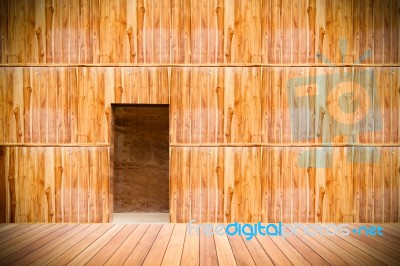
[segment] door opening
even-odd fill
[[[161,105],[149,104],[112,104],[113,124],[113,136],[111,140],[113,144],[111,160],[113,161],[112,171],[113,211],[113,222],[169,222],[169,106],[165,104]]]

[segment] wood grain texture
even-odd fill
[[[49,218],[54,216],[55,222],[108,222],[108,174],[104,173],[98,176],[90,175],[90,169],[102,169],[102,165],[108,165],[108,148],[93,148],[89,147],[83,148],[79,147],[73,148],[11,147],[2,147],[5,152],[5,176],[10,178],[5,179],[9,192],[5,193],[7,206],[4,213],[7,222],[50,222]],[[88,157],[88,154],[97,154],[97,158],[93,156]],[[97,186],[89,185],[97,181]],[[78,177],[76,170],[81,169]],[[95,197],[97,204],[92,204]],[[91,195],[90,200],[86,195]],[[23,178],[24,172],[27,177]]]
[[[136,63],[169,62],[173,63],[194,62],[208,63],[223,62],[249,63],[262,62],[277,63],[281,62],[298,63],[314,62],[316,58],[318,36],[321,26],[324,28],[326,42],[318,52],[324,59],[334,63],[349,62],[357,62],[362,54],[371,49],[370,61],[376,63],[399,62],[398,51],[399,22],[398,4],[395,0],[381,1],[374,5],[369,1],[337,1],[327,4],[299,0],[294,2],[286,1],[257,0],[236,4],[213,0],[202,1],[198,0],[179,3],[145,1],[111,0],[99,2],[91,0],[81,4],[77,1],[25,1],[19,2],[5,1],[1,2],[2,18],[0,52],[0,63],[60,63]],[[320,24],[321,18],[326,21],[325,25]],[[271,16],[267,16],[269,10],[273,10]]]
[[[1,105],[5,113],[2,129],[4,133],[2,146],[6,147],[5,162],[7,197],[7,221],[45,221],[52,210],[55,221],[87,222],[107,219],[110,210],[108,161],[108,148],[97,144],[108,145],[111,127],[111,103],[170,103],[170,145],[185,147],[183,157],[176,158],[174,151],[170,158],[170,204],[171,216],[178,221],[188,221],[189,217],[197,217],[203,221],[224,221],[226,213],[237,213],[229,218],[250,221],[259,219],[277,221],[278,217],[309,222],[317,220],[332,221],[397,221],[398,192],[399,177],[395,173],[398,148],[393,148],[394,154],[381,153],[390,148],[378,148],[385,145],[398,146],[399,94],[395,89],[398,85],[399,73],[397,67],[377,67],[372,69],[331,67],[327,68],[285,67],[227,67],[220,69],[209,67],[166,67],[162,69],[155,67],[59,67],[53,68],[31,67],[2,67],[0,71],[5,78],[1,93]],[[325,146],[330,143],[353,147],[339,149],[319,148],[286,150],[263,148],[248,149],[248,145],[302,145]],[[234,149],[234,171],[226,170],[227,146],[246,149]],[[245,201],[239,196],[245,187],[254,198]],[[338,177],[333,169],[344,162],[355,162],[341,169]],[[340,204],[329,196],[336,193],[344,197]],[[358,102],[339,95],[344,93],[354,94]],[[29,197],[25,193],[30,184],[37,184]],[[230,185],[234,191],[233,202],[228,201]],[[225,178],[233,172],[235,185]],[[195,147],[208,144],[216,147],[208,149]],[[347,186],[338,189],[333,182]],[[51,147],[59,145],[74,145],[74,147]],[[43,193],[48,187],[48,202]],[[371,196],[374,191],[382,202]],[[26,174],[27,178],[19,180],[18,176]],[[50,156],[52,164],[44,164]],[[35,171],[42,174],[36,179]],[[33,212],[35,201],[38,211]],[[71,200],[77,197],[81,203]],[[187,195],[186,189],[194,191]]]
[[[399,148],[346,148],[342,147],[328,148],[311,148],[287,147],[283,148],[267,147],[171,147],[170,179],[171,198],[182,204],[170,204],[171,222],[182,222],[193,219],[203,222],[216,222],[221,223],[233,221],[254,222],[260,221],[267,222],[312,222],[316,221],[329,222],[376,222],[397,221],[398,217],[396,213],[399,199],[396,190],[399,180],[399,162],[388,158],[398,158]],[[229,166],[221,177],[223,181],[223,186],[206,186],[214,181],[209,177],[215,176],[214,167],[209,167],[201,170],[201,175],[209,178],[200,182],[195,174],[188,175],[189,180],[181,180],[188,173],[199,172],[198,162],[203,164],[203,154],[220,154],[224,151],[220,164]],[[323,153],[329,166],[323,167],[319,161],[317,172],[325,171],[325,178],[315,177],[313,182],[302,180],[308,176],[307,172],[315,162],[304,164],[303,157],[313,153],[320,157]],[[380,157],[378,162],[359,162],[359,155],[372,153]],[[194,204],[190,213],[185,211],[186,198],[191,198],[191,202],[201,202],[201,212]],[[220,208],[231,216],[215,216],[209,212]],[[229,204],[228,192],[233,185],[232,205]],[[359,167],[364,168],[370,164],[371,170],[366,169],[361,174]],[[221,202],[215,195],[224,194],[224,198]],[[190,183],[191,187],[182,187],[186,182]],[[191,154],[192,160],[188,160],[187,154]],[[371,197],[371,193],[380,197]],[[393,202],[386,205],[382,202]],[[212,204],[213,208],[205,207]],[[233,157],[234,163],[229,162]]]
[[[196,235],[192,229],[192,234],[187,233],[188,224],[117,225],[85,224],[64,224],[56,225],[18,224],[11,232],[25,231],[21,237],[4,239],[0,253],[0,261],[15,265],[38,264],[73,264],[79,262],[91,265],[118,263],[117,264],[141,265],[144,259],[145,266],[152,262],[171,265],[217,265],[221,264],[238,265],[286,265],[290,264],[313,265],[371,264],[376,265],[397,265],[400,259],[398,252],[400,224],[379,224],[385,235],[372,237],[363,235],[352,234],[346,237],[321,235],[309,226],[310,233],[305,234],[305,224],[299,224],[295,235],[286,236],[285,239],[278,236],[263,236],[259,235],[249,240],[245,240],[246,236],[231,236],[211,234],[203,229],[209,228],[206,224],[198,224],[203,233]],[[348,228],[359,228],[361,224],[348,224]],[[157,253],[153,252],[158,247]],[[314,234],[311,238],[308,234]],[[178,231],[173,229],[179,227]]]
[[[170,212],[172,220],[187,222],[191,218],[205,222],[255,221],[348,222],[397,222],[399,218],[399,194],[400,70],[399,66],[400,6],[397,0],[373,1],[260,0],[242,1],[198,0],[178,1],[111,0],[67,1],[63,0],[23,1],[5,0],[0,5],[0,147],[4,152],[0,152],[0,221],[15,222],[107,222],[113,210],[113,196],[110,192],[109,147],[111,143],[112,103],[146,103],[170,105]],[[338,65],[367,63],[369,67]],[[239,64],[271,64],[260,66],[248,66]],[[311,64],[324,63],[324,67]],[[218,67],[211,64],[225,64]]]
[[[395,90],[399,77],[399,71],[397,67],[355,68],[317,68],[310,72],[307,67],[279,68],[239,67],[222,69],[190,67],[185,68],[171,67],[160,69],[156,67],[101,67],[13,68],[0,68],[6,76],[0,99],[5,112],[2,129],[4,130],[3,143],[109,143],[110,117],[108,109],[111,103],[170,103],[172,122],[170,127],[171,143],[299,143],[316,142],[319,138],[324,143],[398,143],[399,94]],[[355,94],[361,102],[352,104],[351,99],[340,97],[342,93]],[[271,86],[280,90],[264,89]],[[235,82],[229,82],[233,73]]]

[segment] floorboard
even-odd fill
[[[150,249],[161,229],[162,225],[158,224],[152,224],[135,247],[126,260],[124,264],[129,265],[135,266],[138,265],[142,265],[142,264],[146,257]]]
[[[119,246],[119,247],[105,264],[106,265],[122,265],[126,260],[137,244],[143,236],[148,229],[149,229],[150,225],[146,224],[139,224],[136,228],[129,236],[124,242],[123,244]]]
[[[228,239],[227,235],[222,235],[216,234],[215,233],[214,238],[216,249],[218,259],[218,263],[221,265],[237,265],[237,263],[235,259],[235,257]]]
[[[10,240],[0,245],[0,260],[21,249],[33,243],[39,239],[47,235],[64,226],[66,225],[64,224],[56,224],[58,225],[52,224],[54,225],[44,226],[38,227],[17,237]]]
[[[13,265],[18,265],[23,266],[35,261],[41,257],[46,256],[51,253],[51,252],[56,250],[61,249],[60,245],[64,245],[66,241],[67,241],[78,234],[84,233],[82,232],[91,225],[87,224],[80,224],[78,225],[77,225],[67,233],[55,239],[55,240],[51,241],[39,248],[33,252],[25,256],[14,263]]]
[[[342,265],[346,264],[344,260],[342,260],[340,256],[338,256],[333,252],[323,245],[323,243],[318,242],[315,238],[308,235],[309,234],[304,234],[302,230],[298,230],[299,238],[301,241],[312,249],[313,249],[315,253],[319,254],[328,264],[333,265]]]
[[[280,237],[270,237],[272,240],[285,255],[291,262],[294,265],[311,265],[307,259],[306,258],[306,254],[302,254],[294,247],[287,241],[287,238],[284,239]]]
[[[319,244],[327,249],[333,253],[342,260],[348,265],[366,265],[366,263],[365,263],[357,257],[352,254],[347,250],[342,247],[342,246],[338,245],[330,240],[330,238],[326,238],[323,236],[318,234],[315,230],[311,230],[314,234],[313,239],[319,243]]]
[[[388,265],[398,265],[399,262],[398,262],[390,257],[377,250],[376,247],[372,247],[353,237],[344,237],[340,236],[340,238],[341,238],[362,250],[371,255],[375,258]]]
[[[20,224],[16,224],[12,223],[14,224],[1,224],[0,228],[0,232],[2,232],[18,225]]]
[[[182,254],[181,265],[199,265],[200,261],[200,253],[199,255],[200,250],[199,245],[200,247],[200,235],[198,234],[189,234],[188,230],[186,230],[186,233],[184,245]]]
[[[263,248],[264,250],[275,265],[289,265],[293,264],[291,262],[278,246],[274,243],[270,237],[262,236],[257,236],[257,240]]]
[[[19,227],[20,226],[12,228],[9,230],[7,230],[7,234],[1,235],[0,236],[0,244],[4,242],[8,241],[17,237],[38,227],[42,225],[38,224],[29,226],[27,223],[26,225],[21,225],[23,226]],[[5,231],[4,233],[6,233]]]
[[[48,234],[47,234],[40,238],[35,239],[32,243],[28,245],[23,248],[16,251],[10,254],[6,257],[0,260],[0,265],[8,265],[15,262],[24,257],[34,252],[41,247],[45,245],[59,237],[60,237],[64,234],[68,234],[68,232],[72,229],[78,225],[74,224],[69,224],[64,226],[63,226],[56,230]]]
[[[390,223],[388,224],[384,224],[385,229],[388,230],[388,229],[398,232],[396,233],[400,233],[400,227],[399,225],[400,223]]]
[[[200,249],[199,253],[200,265],[207,265],[205,266],[212,265],[218,265],[218,260],[215,243],[214,237],[215,236],[211,235],[204,234],[204,229],[201,228],[199,232],[199,237],[200,245],[199,249]]]
[[[228,239],[230,243],[231,247],[232,250],[235,257],[236,263],[239,265],[255,265],[255,263],[243,240],[241,236],[237,235],[233,236],[229,236]]]
[[[143,265],[147,266],[160,265],[164,256],[166,250],[174,229],[174,224],[164,224],[161,229],[157,237],[149,251],[143,263]]]
[[[83,265],[85,264],[100,250],[112,239],[123,229],[124,225],[116,224],[101,236],[93,242],[80,252],[81,253],[68,263],[68,265]]]
[[[137,225],[128,224],[121,230],[104,246],[100,249],[97,253],[87,264],[88,265],[101,265],[105,264],[114,253],[122,244],[135,229],[136,229]]]
[[[258,265],[274,265],[274,263],[272,261],[265,252],[263,248],[259,242],[256,239],[252,241],[247,241],[245,240],[245,236],[242,236],[243,240],[253,259],[255,264]]]
[[[175,265],[180,265],[182,253],[183,248],[186,234],[186,224],[176,224],[173,232],[171,237],[161,265],[166,265],[170,266]]]
[[[30,225],[28,224],[22,224],[19,226],[15,226],[18,224],[8,224],[11,226],[8,226],[6,225],[1,228],[2,229],[4,230],[0,230],[0,241],[1,241],[8,235],[13,234],[11,233],[16,233],[24,229],[25,228],[30,228]],[[39,224],[35,226],[40,226]]]
[[[66,250],[63,253],[50,263],[52,265],[65,265],[75,258],[84,250],[114,226],[110,224],[106,224],[99,227],[94,231],[86,235],[85,237],[78,239],[78,242],[72,241],[71,240],[70,248]]]
[[[166,224],[157,223],[153,224],[0,224],[0,265],[153,265],[187,265],[191,266],[202,265],[346,265],[400,265],[400,224],[380,224],[383,228],[383,236],[369,236],[353,233],[347,236],[333,236],[320,234],[310,226],[308,230],[301,226],[296,229],[289,229],[295,234],[284,237],[280,236],[264,236],[259,234],[248,241],[246,235],[238,236],[231,236],[214,234],[200,226],[190,232],[187,229],[188,224]],[[358,229],[364,224],[349,224],[350,230]]]
[[[400,249],[400,245],[399,245],[388,240],[382,237],[377,235],[372,237],[359,234],[361,235],[355,234],[351,234],[351,238],[352,237],[377,250],[383,253],[388,256],[393,258],[398,261],[400,261],[400,253],[398,252]],[[352,226],[349,227],[352,228],[358,229],[358,227]]]
[[[85,228],[77,234],[74,235],[69,238],[61,245],[49,251],[46,251],[45,254],[39,254],[38,258],[32,261],[36,265],[47,265],[53,262],[62,261],[63,257],[68,261],[74,257],[74,251],[76,251],[75,254],[79,254],[79,247],[77,248],[74,246],[77,244],[83,239],[90,236],[92,233],[96,234],[98,229],[101,232],[108,229],[110,225],[93,224],[89,224],[91,225]],[[31,257],[34,254],[30,254]],[[69,253],[65,253],[68,251]],[[70,251],[68,250],[73,249]]]
[[[400,245],[400,240],[398,236],[399,234],[400,236],[400,232],[397,231],[392,228],[385,226],[383,231],[383,235],[382,237],[398,245]],[[363,226],[360,224],[356,224],[357,227]]]
[[[301,241],[299,237],[295,235],[286,238],[286,241],[292,245],[298,252],[310,262],[314,263],[318,265],[329,265],[329,264],[321,255],[306,244],[302,241]]]
[[[351,255],[356,257],[365,264],[372,265],[383,265],[383,262],[382,262],[361,248],[354,245],[348,242],[344,239],[337,236],[324,236],[325,238],[330,240],[337,245],[348,251]]]

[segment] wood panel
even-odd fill
[[[0,68],[1,83],[0,104],[1,111],[7,114],[0,119],[2,143],[109,143],[110,118],[107,110],[111,107],[111,103],[168,103],[169,79],[167,68],[118,68],[66,67],[48,68],[36,67],[12,68]]]
[[[245,222],[312,222],[316,221],[329,222],[354,222],[358,221],[366,223],[398,221],[397,213],[399,200],[397,191],[400,178],[398,170],[400,166],[398,156],[400,149],[387,147],[375,148],[330,147],[326,148],[295,147],[171,147],[170,175],[171,183],[170,209],[172,222],[182,222],[193,219],[199,222],[223,223],[236,221]],[[217,186],[213,183],[216,178],[217,166],[210,163],[210,159],[217,154],[223,158],[217,158],[225,167],[223,178],[223,186]],[[311,182],[305,173],[312,168],[316,168],[321,173]],[[215,216],[210,213],[221,208],[225,216]],[[203,164],[204,153],[209,155],[205,158],[207,167],[199,171],[199,164]],[[312,153],[321,159],[317,162],[308,160]],[[209,178],[199,182],[197,173]],[[215,195],[224,195],[220,199]]]
[[[109,164],[108,147],[1,147],[6,152],[1,154],[0,160],[3,164],[4,176],[9,178],[5,179],[5,186],[8,190],[6,194],[6,207],[2,213],[5,217],[5,222],[79,222],[83,223],[92,222],[108,222],[109,206],[108,198],[109,192],[108,184],[109,180],[108,169],[101,166]]]
[[[193,68],[190,88],[175,84],[185,78],[178,74],[178,70],[172,69],[170,88],[171,96],[170,103],[174,121],[171,125],[171,143],[180,143],[315,143],[319,139],[324,143],[398,143],[397,106],[398,94],[395,89],[398,77],[398,68],[385,67],[368,69],[360,68],[317,68],[310,71],[306,68],[293,67],[289,68],[231,68],[227,67],[222,71],[212,71],[213,68]],[[197,71],[203,73],[208,70],[210,75],[201,77],[201,85],[197,85],[198,80]],[[223,87],[215,86],[214,79],[226,80]],[[351,98],[342,97],[343,92],[347,95],[355,94],[359,98],[356,102]],[[187,106],[186,94],[190,94],[190,106]],[[183,128],[192,134],[180,135]],[[199,86],[201,90],[201,105],[198,101]],[[222,139],[220,131],[226,132]],[[190,115],[185,114],[190,109]],[[206,78],[205,85],[202,78]],[[219,104],[225,106],[220,109]],[[218,93],[223,89],[224,93]],[[367,137],[374,135],[374,138]],[[198,136],[200,131],[202,136]]]
[[[281,219],[285,221],[397,221],[398,193],[398,177],[394,173],[398,154],[383,153],[381,146],[398,146],[400,100],[397,88],[400,76],[399,67],[315,67],[222,67],[37,67],[0,67],[0,95],[2,144],[6,149],[5,155],[6,204],[7,221],[40,221],[71,222],[104,221],[104,207],[111,204],[107,191],[110,175],[107,164],[99,163],[107,158],[111,126],[111,103],[170,103],[170,144],[173,150],[170,157],[171,175],[170,203],[171,215],[177,221],[187,221],[191,218],[202,221],[277,221]],[[250,189],[254,190],[250,198],[234,197]],[[333,195],[340,195],[350,200],[336,199]],[[327,148],[331,145],[340,145],[346,148]],[[355,163],[339,167],[344,161]],[[61,145],[74,147],[54,148]],[[334,184],[346,184],[343,188]],[[36,203],[38,211],[32,211]],[[38,176],[34,172],[45,173]],[[232,202],[228,201],[233,194]]]
[[[2,143],[108,143],[110,131],[110,103],[169,103],[171,108],[170,143],[216,143],[317,143],[399,143],[399,94],[397,90],[400,68],[394,67],[355,68],[341,67],[316,68],[298,67],[226,67],[222,68],[208,67],[56,67],[52,68],[34,67],[1,67],[0,73],[1,78],[0,106],[2,113]]]
[[[101,1],[91,0],[81,4],[76,1],[23,1],[15,2],[8,0],[1,3],[1,24],[0,63],[151,63],[155,62],[172,63],[262,63],[304,63],[317,61],[339,63],[350,63],[363,61],[377,63],[399,63],[398,51],[399,23],[398,0],[382,0],[373,5],[371,1],[352,0],[354,1],[341,0],[324,3],[303,0],[289,1],[257,0],[238,3],[212,0],[200,1],[173,2],[113,0]]]
[[[109,143],[110,118],[108,109],[111,103],[171,103],[171,143],[314,143],[319,139],[324,143],[397,143],[399,136],[399,94],[397,90],[400,69],[396,67],[355,68],[332,67],[309,70],[305,67],[284,68],[280,67],[227,67],[220,69],[212,67],[163,68],[149,67],[57,67],[53,68],[31,67],[22,68],[2,67],[0,73],[2,80],[0,106],[4,114],[1,121],[2,143]],[[356,99],[342,96],[354,94]]]
[[[0,214],[0,222],[4,223],[8,220],[6,219],[7,201],[7,197],[6,176],[6,148],[4,147],[0,147],[0,176],[2,177],[0,180],[0,202],[1,206],[0,207],[3,211]]]

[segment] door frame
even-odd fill
[[[168,107],[169,117],[168,121],[169,125],[169,148],[170,146],[170,134],[171,130],[170,119],[170,104],[153,104],[131,103],[111,103],[111,108],[110,112],[111,112],[110,118],[109,143],[109,198],[109,213],[109,217],[108,221],[109,223],[113,221],[114,207],[113,187],[114,181],[114,152],[115,140],[114,142],[115,136],[115,120],[114,122],[115,114],[115,108],[122,107]],[[168,189],[170,194],[170,169],[168,171],[168,179],[169,185]],[[171,158],[170,147],[169,150],[169,161],[168,166],[170,167],[170,156]],[[169,207],[169,216],[171,211]],[[170,200],[170,195],[168,199]]]

